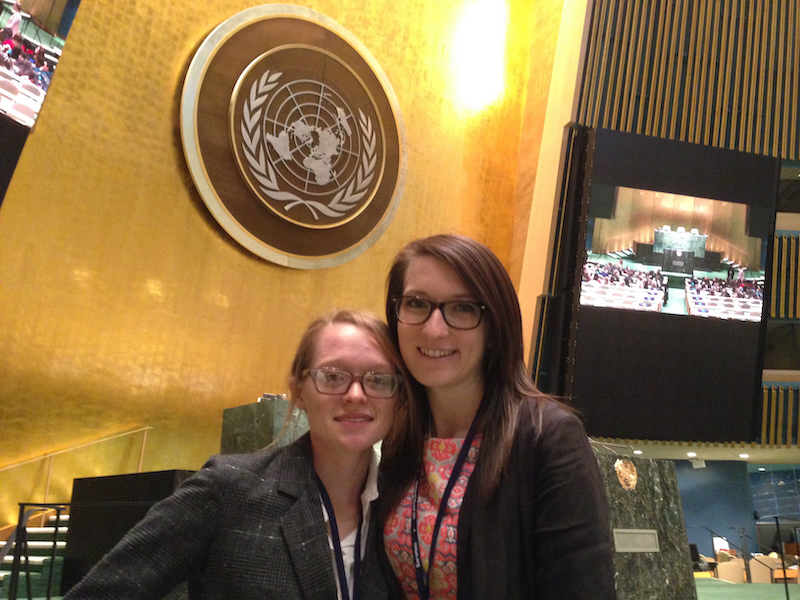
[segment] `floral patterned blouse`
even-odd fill
[[[426,573],[429,568],[430,545],[441,499],[465,439],[437,438],[427,438],[424,444],[423,466],[425,477],[420,483],[418,509],[418,534],[421,556]],[[457,591],[456,553],[458,516],[469,478],[474,470],[481,441],[480,435],[476,435],[457,481],[451,493],[438,537],[433,567],[430,577],[430,599],[455,600]],[[413,482],[401,503],[384,527],[384,542],[389,560],[402,589],[405,598],[418,600],[419,596],[414,565],[411,537],[411,516],[414,488]]]

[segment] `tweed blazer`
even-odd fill
[[[310,440],[307,434],[291,445],[250,454],[212,457],[199,472],[186,481],[168,498],[160,502],[65,596],[65,600],[89,599],[94,600],[153,599],[165,597],[176,585],[188,580],[189,597],[196,600],[226,599],[337,600],[337,589],[327,532],[313,470]],[[387,597],[387,587],[378,562],[376,537],[381,528],[372,522],[369,529],[361,577],[362,597],[369,600]]]

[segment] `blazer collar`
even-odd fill
[[[281,527],[304,597],[311,598],[329,598],[334,599],[338,597],[333,569],[331,549],[322,511],[320,496],[314,476],[310,438],[307,433],[284,450],[276,484],[278,491],[297,499],[281,520]],[[377,556],[373,555],[380,542],[375,536],[382,535],[382,527],[378,520],[378,512],[374,506],[370,513],[370,522],[368,530],[365,558],[362,562],[361,593],[362,598],[382,598],[386,596],[386,586]],[[371,469],[372,486],[368,484],[362,499],[372,501],[377,497],[377,486],[374,481],[377,476],[377,463]]]
[[[296,502],[284,515],[281,520],[281,528],[288,547],[291,560],[303,592],[303,596],[309,598],[337,598],[337,593],[328,538],[324,524],[319,493],[313,473],[310,439],[308,433],[286,448],[276,484],[278,491],[296,498]]]

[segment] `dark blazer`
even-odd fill
[[[493,498],[487,504],[480,500],[477,486],[468,485],[459,516],[457,534],[457,598],[462,600],[612,600],[616,597],[610,523],[605,489],[585,431],[579,419],[556,403],[547,401],[542,409],[540,426],[532,419],[531,404],[527,402],[521,408],[517,433],[507,469]],[[471,482],[481,468],[480,455]],[[384,554],[384,568],[392,573]]]
[[[187,580],[190,599],[275,599],[336,600],[337,592],[330,549],[317,486],[313,474],[310,440],[307,434],[289,446],[250,454],[212,457],[200,471],[185,482],[168,498],[157,504],[86,577],[65,596],[65,600],[89,599],[94,600],[150,599],[163,598],[178,584]],[[371,523],[362,568],[362,598],[387,598],[386,584],[378,563],[375,538],[381,531],[377,523]]]

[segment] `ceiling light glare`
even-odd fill
[[[697,456],[697,453],[693,452],[688,452],[687,455],[688,457],[693,458]]]
[[[478,111],[488,106],[504,94],[505,55],[506,37],[509,15],[506,0],[471,0],[466,2],[455,28],[451,58],[451,66],[454,78],[455,98],[458,105],[467,110]]]

